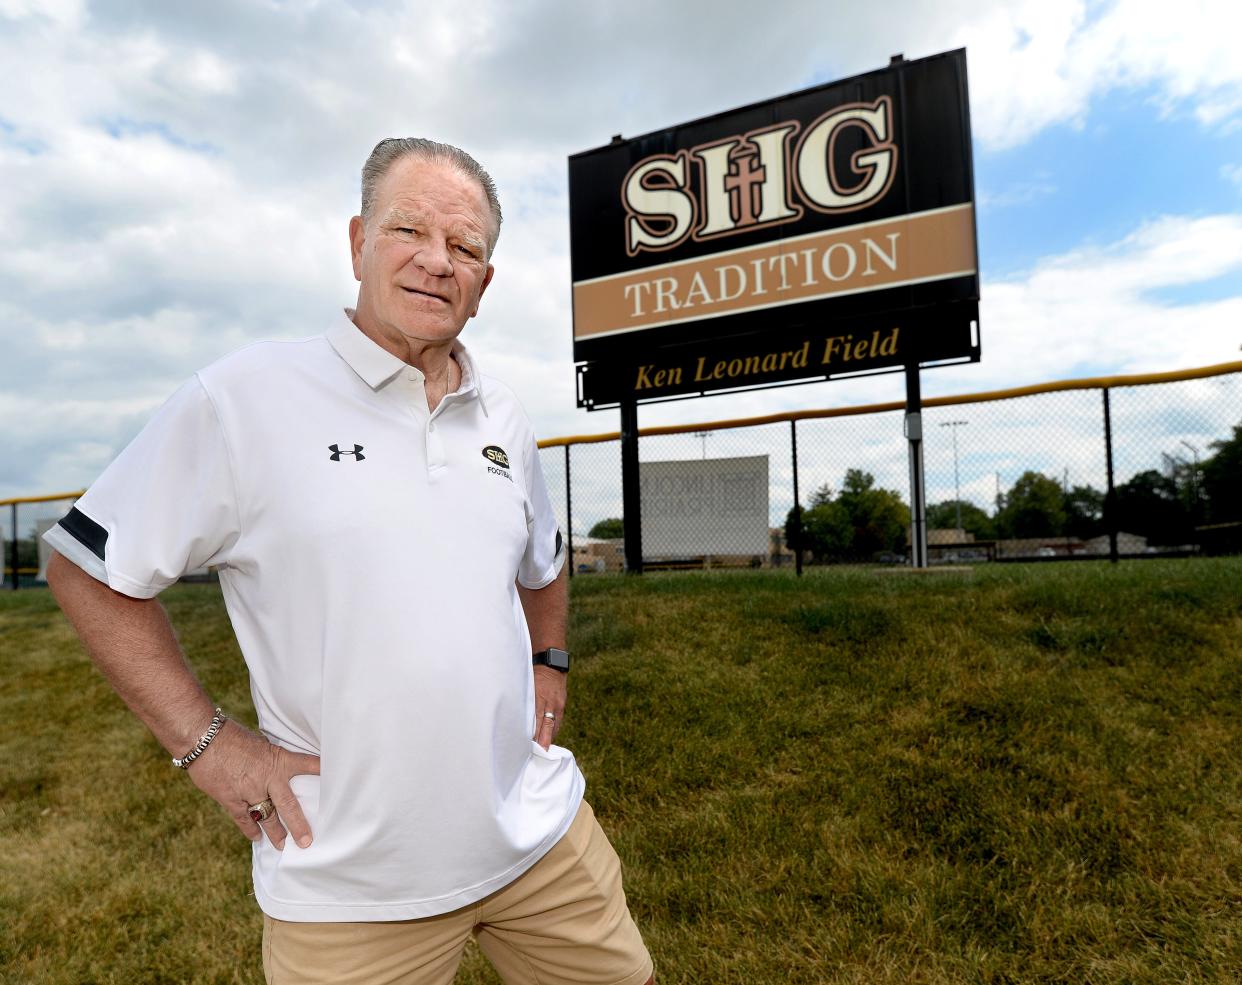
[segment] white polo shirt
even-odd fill
[[[530,638],[515,583],[538,589],[556,578],[566,554],[545,487],[531,423],[508,387],[479,373],[465,347],[454,346],[463,382],[429,414],[421,374],[368,338],[345,316],[325,335],[302,341],[255,343],[207,367],[180,388],[46,538],[56,550],[117,591],[147,599],[196,566],[216,565],[229,615],[247,663],[261,731],[281,747],[321,756],[321,776],[295,776],[293,784],[315,837],[305,851],[288,838],[282,853],[263,838],[254,848],[253,873],[257,899],[266,914],[288,921],[378,921],[425,917],[462,907],[509,883],[541,857],[569,827],[583,795],[584,781],[569,750],[537,746]]]

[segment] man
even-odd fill
[[[471,933],[507,983],[640,983],[652,981],[652,965],[625,906],[616,857],[582,797],[584,782],[570,752],[553,744],[566,704],[564,545],[550,506],[530,422],[508,388],[481,372],[458,338],[490,283],[501,215],[493,183],[476,161],[455,147],[412,139],[381,141],[363,169],[361,214],[348,227],[359,299],[325,335],[299,342],[253,344],[208,367],[185,384],[52,531],[48,582],[102,672],[198,787],[222,805],[253,843],[254,892],[265,914],[263,967],[269,983],[448,983]],[[261,736],[227,718],[197,683],[154,596],[184,572],[206,564],[217,566],[228,611],[248,666]]]

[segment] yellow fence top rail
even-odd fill
[[[67,499],[78,499],[84,494],[85,490],[78,491],[27,497],[20,497],[4,499],[0,499],[0,507],[14,505],[29,504]]]
[[[1158,373],[1097,377],[1056,381],[1000,390],[928,398],[923,400],[923,407],[947,406],[1003,400],[1059,391],[1137,386],[1185,381],[1242,372],[1242,360],[1201,367]],[[639,429],[640,436],[664,435],[752,426],[791,421],[862,415],[904,410],[904,400],[883,403],[787,412],[746,418],[728,419],[690,424],[658,426]],[[619,440],[620,432],[614,431],[599,434],[567,436],[544,439],[537,443],[542,448]],[[0,507],[79,498],[85,490],[28,497],[0,499]]]
[[[1242,360],[1202,367],[1159,373],[1085,378],[1050,382],[1001,390],[927,398],[922,401],[924,407],[948,406],[1010,399],[1038,394],[1070,390],[1096,389],[1178,382],[1242,372]],[[746,418],[730,419],[689,424],[648,427],[639,429],[640,436],[664,435],[769,424],[800,420],[862,415],[905,410],[904,400],[882,403],[779,413]],[[550,438],[537,442],[540,448],[618,440],[621,432],[615,431],[604,433]]]

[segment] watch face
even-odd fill
[[[567,651],[556,648],[549,648],[547,651],[549,666],[559,670],[563,670],[567,671],[569,668],[569,655]]]

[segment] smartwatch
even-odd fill
[[[532,661],[533,665],[541,665],[550,667],[567,674],[569,668],[569,654],[566,650],[557,648],[549,648],[533,654]]]

